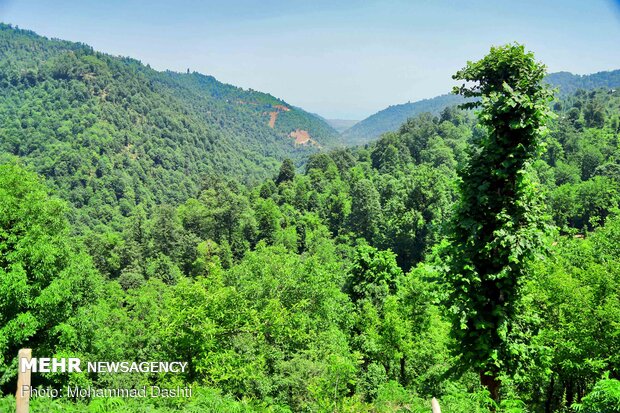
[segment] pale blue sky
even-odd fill
[[[329,118],[361,119],[389,105],[431,97],[449,91],[453,83],[450,76],[468,61],[482,57],[490,46],[513,41],[522,42],[554,71],[564,70],[581,74],[620,68],[620,1],[604,0],[400,0],[380,1],[342,0],[255,0],[196,1],[42,0],[0,0],[0,20],[52,37],[84,42],[103,52],[134,57],[157,69],[192,70],[212,75],[224,82],[268,92],[293,104]]]

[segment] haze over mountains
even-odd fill
[[[326,119],[326,120],[335,130],[339,132],[343,132],[348,129],[352,127],[360,121],[358,120],[336,119]]]

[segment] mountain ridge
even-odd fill
[[[397,130],[408,118],[426,112],[437,115],[443,108],[461,103],[464,101],[462,97],[455,95],[446,94],[418,101],[401,104],[391,105],[384,109],[360,121],[350,128],[342,132],[343,143],[348,146],[360,145],[370,142],[385,132]]]
[[[384,133],[397,130],[409,118],[424,112],[429,112],[434,115],[438,115],[445,107],[463,103],[464,99],[458,95],[444,94],[435,97],[407,103],[391,105],[360,121],[356,124],[342,132],[343,143],[348,146],[362,145],[371,142]],[[571,95],[578,89],[589,90],[602,87],[612,88],[620,86],[620,70],[612,70],[583,75],[579,75],[564,71],[551,73],[547,75],[545,79],[548,84],[559,89],[558,97]]]
[[[47,38],[30,31],[0,23],[0,161],[15,158],[49,180],[75,207],[88,208],[103,202],[128,211],[132,205],[182,201],[198,192],[208,177],[229,176],[247,183],[257,182],[276,173],[282,160],[289,158],[299,165],[310,155],[324,148],[337,146],[338,134],[322,119],[268,94],[221,83],[211,76],[157,71],[135,59],[101,53],[82,43]],[[106,221],[111,214],[91,211],[81,214],[83,219]],[[284,107],[271,128],[269,113]]]

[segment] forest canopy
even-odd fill
[[[157,72],[131,59],[109,57],[81,44],[47,39],[3,25],[0,29],[0,213],[0,396],[0,411],[13,409],[18,348],[30,347],[35,355],[112,361],[183,360],[189,364],[184,374],[33,374],[34,386],[135,387],[145,385],[192,386],[193,398],[164,400],[40,398],[32,401],[33,411],[130,412],[264,411],[269,412],[340,411],[363,412],[430,411],[430,398],[437,397],[446,412],[598,412],[619,402],[620,353],[620,91],[605,87],[589,89],[587,84],[552,96],[542,82],[543,68],[521,45],[492,49],[486,59],[457,74],[464,80],[481,80],[498,64],[514,69],[529,64],[528,83],[518,76],[481,87],[480,113],[450,105],[437,113],[420,113],[366,146],[335,148],[330,128],[297,108],[279,114],[282,130],[265,126],[262,108],[231,108],[230,101],[252,97],[259,106],[277,104],[273,97],[223,85],[208,76]],[[476,297],[488,297],[486,288],[456,291],[450,274],[467,274],[495,287],[498,281],[519,279],[509,312],[490,311],[491,319],[477,319]],[[497,333],[509,346],[482,349],[472,336],[498,316],[510,318],[510,331]],[[283,140],[294,124],[311,129],[322,148],[301,146]],[[502,386],[496,390],[480,379],[480,358],[487,373],[490,365]],[[513,153],[514,166],[496,151],[500,142]],[[497,179],[488,188],[475,179],[482,177]],[[515,285],[497,287],[500,294],[513,293]],[[467,327],[462,335],[454,331],[461,321]],[[475,305],[454,309],[447,302]],[[463,356],[461,349],[480,352]],[[484,252],[475,258],[469,249]]]

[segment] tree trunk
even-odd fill
[[[482,385],[486,387],[489,391],[492,399],[497,403],[499,403],[499,392],[501,384],[496,372],[492,371],[484,371],[480,373],[480,381]]]
[[[566,406],[570,408],[570,407],[573,403],[574,399],[573,386],[573,384],[571,380],[569,380],[566,385]]]
[[[550,380],[547,396],[545,404],[545,413],[551,413],[552,411],[552,407],[554,392],[555,381],[554,380],[554,376],[552,373]]]

